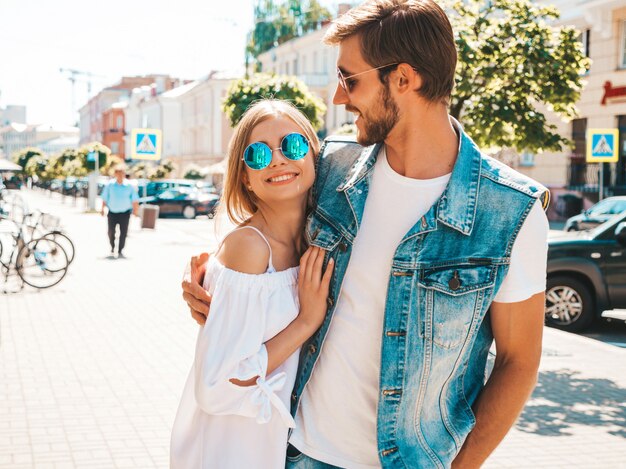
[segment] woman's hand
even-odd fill
[[[208,316],[210,307],[211,297],[208,293],[202,286],[206,270],[206,266],[209,256],[207,253],[203,253],[198,256],[193,257],[188,265],[184,274],[181,286],[183,290],[183,298],[189,307],[193,319],[200,325],[204,325]]]
[[[328,263],[325,271],[322,276],[322,269],[325,250],[311,245],[303,255],[300,262],[300,268],[298,282],[300,312],[297,320],[305,325],[313,331],[317,330],[321,325],[324,319],[327,308],[327,299],[329,291],[329,286],[334,266],[334,260],[331,258]]]

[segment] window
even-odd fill
[[[622,24],[621,33],[622,31],[621,40],[621,52],[620,56],[621,60],[620,67],[622,68],[626,68],[626,20],[624,20],[623,22],[622,20]]]
[[[574,142],[574,153],[575,157],[584,158],[586,153],[586,142],[587,120],[586,118],[582,118],[578,119],[574,119],[572,122],[572,139]]]
[[[119,148],[119,143],[117,142],[112,142],[111,145],[111,153],[114,154],[118,154]]]
[[[581,32],[581,40],[585,57],[589,58],[590,56],[590,45],[591,33],[591,29],[587,29]]]
[[[123,127],[123,116],[118,116],[117,119],[117,127],[118,129],[122,129]]]
[[[523,152],[520,156],[520,163],[519,161],[520,166],[526,167],[530,167],[535,165],[534,158],[535,158],[535,154],[530,152],[525,151],[527,152]]]

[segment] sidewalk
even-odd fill
[[[181,299],[180,282],[184,265],[191,255],[215,246],[212,220],[157,220],[157,230],[139,230],[137,219],[132,220],[125,259],[107,259],[106,220],[97,214],[82,214],[82,207],[61,204],[58,194],[51,199],[37,192],[27,194],[33,205],[59,214],[76,245],[76,258],[66,278],[56,287],[38,292],[29,288],[18,294],[0,296],[0,468],[168,468],[169,434],[182,388],[191,363],[197,329]],[[485,467],[537,468],[576,467],[626,468],[626,350],[551,329],[546,329],[539,386],[519,421]]]

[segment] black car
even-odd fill
[[[155,196],[140,198],[139,203],[147,203],[159,206],[159,216],[172,215],[181,215],[188,219],[192,219],[199,215],[206,215],[210,218],[213,218],[219,199],[217,195],[193,189],[180,187],[176,189],[168,189]]]
[[[546,300],[546,323],[561,329],[572,331],[578,331],[587,327],[606,310],[626,308],[626,213],[624,213],[589,231],[557,234],[549,239]]]
[[[567,231],[578,231],[593,228],[607,221],[616,215],[626,212],[626,196],[616,196],[604,199],[594,205],[581,213],[572,217],[567,220],[564,229]]]

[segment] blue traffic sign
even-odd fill
[[[132,129],[132,159],[147,160],[159,160],[161,157],[161,133],[160,129]]]
[[[587,137],[587,162],[618,162],[618,129],[589,129]]]

